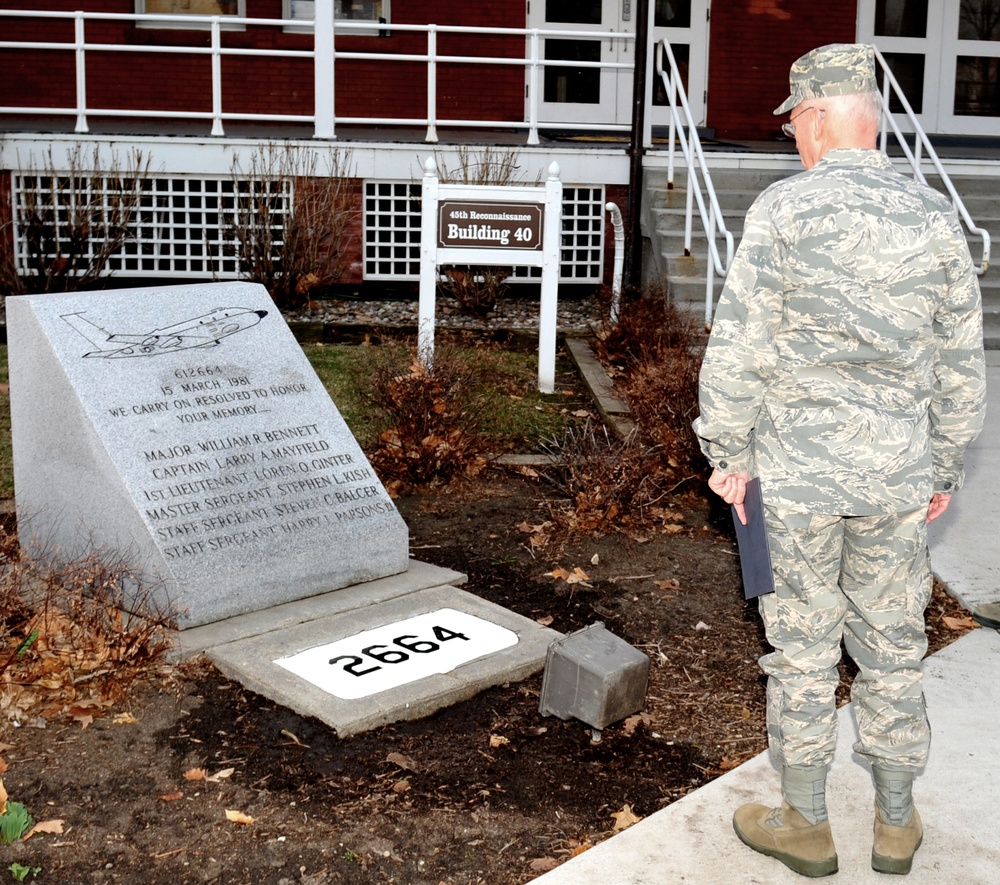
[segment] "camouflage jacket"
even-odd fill
[[[953,208],[943,195],[895,172],[881,151],[831,150],[814,168],[768,187],[747,213],[744,235],[723,289],[700,376],[700,415],[693,425],[709,462],[723,472],[747,471],[760,477],[764,500],[787,509],[827,514],[862,515],[909,510],[929,502],[934,491],[950,493],[962,486],[964,450],[981,430],[985,409],[985,380],[980,293],[969,251]]]

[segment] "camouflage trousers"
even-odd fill
[[[860,737],[854,750],[887,768],[909,770],[925,764],[931,738],[923,699],[921,662],[927,647],[923,613],[929,601],[932,582],[927,544],[926,508],[901,514],[845,517],[798,513],[765,507],[776,592],[760,598],[760,610],[772,652],[759,660],[768,677],[767,700],[768,741],[773,756],[780,765],[808,766],[831,763],[838,733],[835,700],[842,644],[859,668],[851,691]]]

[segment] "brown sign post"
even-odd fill
[[[461,200],[447,200],[439,202],[438,246],[442,248],[481,248],[538,251],[542,251],[543,216],[544,206],[537,203],[487,202],[476,202]]]

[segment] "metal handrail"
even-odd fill
[[[437,66],[443,64],[518,66],[525,69],[530,88],[527,98],[527,145],[539,145],[540,70],[551,68],[633,70],[629,62],[543,59],[540,52],[541,38],[595,38],[595,33],[561,29],[474,27],[427,24],[401,24],[381,25],[393,32],[425,33],[428,39],[424,53],[351,52],[334,49],[335,36],[370,30],[371,22],[336,21],[325,5],[318,5],[316,20],[124,13],[39,11],[0,9],[0,21],[12,18],[73,21],[74,31],[71,41],[0,41],[0,50],[61,50],[75,54],[75,107],[1,106],[0,114],[67,116],[76,117],[75,132],[82,134],[89,132],[88,115],[123,119],[132,117],[212,121],[211,135],[224,136],[223,121],[312,123],[315,138],[335,139],[335,124],[426,126],[425,142],[437,143],[437,127],[525,129],[526,119],[443,119],[437,116]],[[211,111],[178,111],[87,107],[86,60],[87,51],[194,55],[211,56]],[[287,57],[314,62],[315,104],[312,114],[258,114],[223,111],[221,58],[238,56]],[[340,60],[382,61],[391,63],[420,62],[427,66],[426,117],[356,117],[333,115],[334,62]],[[85,25],[87,21],[184,24],[205,28],[210,34],[209,46],[166,46],[87,42]],[[524,39],[524,53],[519,56],[460,56],[437,54],[437,37],[442,34],[480,34]],[[222,33],[249,26],[270,26],[313,35],[313,46],[301,49],[247,48],[222,45]],[[559,129],[629,132],[630,124],[560,122]],[[598,35],[602,40],[634,40],[636,35],[623,32],[609,32]]]
[[[734,251],[734,238],[725,223],[680,75],[679,69],[668,39],[663,39],[657,44],[656,69],[665,86],[670,109],[668,160],[668,186],[672,186],[674,175],[675,143],[679,141],[687,168],[687,179],[684,252],[691,256],[693,200],[697,201],[700,218],[707,238],[709,255],[706,264],[705,325],[711,325],[714,296],[714,274],[726,275],[732,262]],[[726,244],[726,257],[724,263],[719,251],[717,237],[722,237]],[[664,55],[668,61],[669,73],[663,66]],[[697,166],[692,161],[692,154],[696,158]],[[710,205],[705,205],[705,193]]]
[[[677,64],[668,40],[662,39],[657,46],[656,69],[665,86],[670,107],[668,162],[668,186],[672,186],[674,178],[675,143],[679,141],[687,167],[688,178],[684,249],[687,256],[691,254],[693,200],[697,201],[699,214],[708,242],[709,253],[706,271],[705,324],[711,326],[714,297],[714,272],[725,277],[731,264],[733,255],[733,235],[726,227],[681,81]],[[982,262],[974,267],[978,275],[984,274],[989,266],[991,241],[989,232],[974,222],[880,51],[876,47],[875,56],[883,71],[883,110],[879,149],[886,153],[889,128],[893,132],[917,179],[924,184],[928,184],[922,168],[922,154],[926,156],[935,169],[957,212],[968,230],[983,240]],[[914,131],[915,151],[908,144],[888,107],[892,93],[897,97]],[[724,265],[718,250],[717,236],[724,237],[728,246]],[[664,55],[669,63],[669,73],[663,68]],[[710,205],[706,208],[703,187]],[[697,158],[697,167],[692,162],[692,154]],[[698,182],[699,173],[704,184]]]
[[[982,262],[975,267],[977,275],[984,275],[989,266],[991,239],[988,231],[976,225],[944,169],[935,151],[908,101],[880,51],[875,47],[875,56],[883,72],[883,110],[880,137],[880,149],[886,151],[888,140],[887,125],[891,130],[911,166],[915,178],[924,184],[928,184],[922,170],[921,155],[924,151],[934,167],[956,210],[970,232],[981,237],[983,243]],[[913,126],[915,151],[910,148],[889,108],[893,92],[899,101],[909,122]]]

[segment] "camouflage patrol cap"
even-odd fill
[[[872,92],[879,92],[875,76],[874,46],[866,44],[830,44],[815,49],[798,58],[791,67],[789,77],[791,94],[773,113],[777,115],[786,113],[807,99]]]

